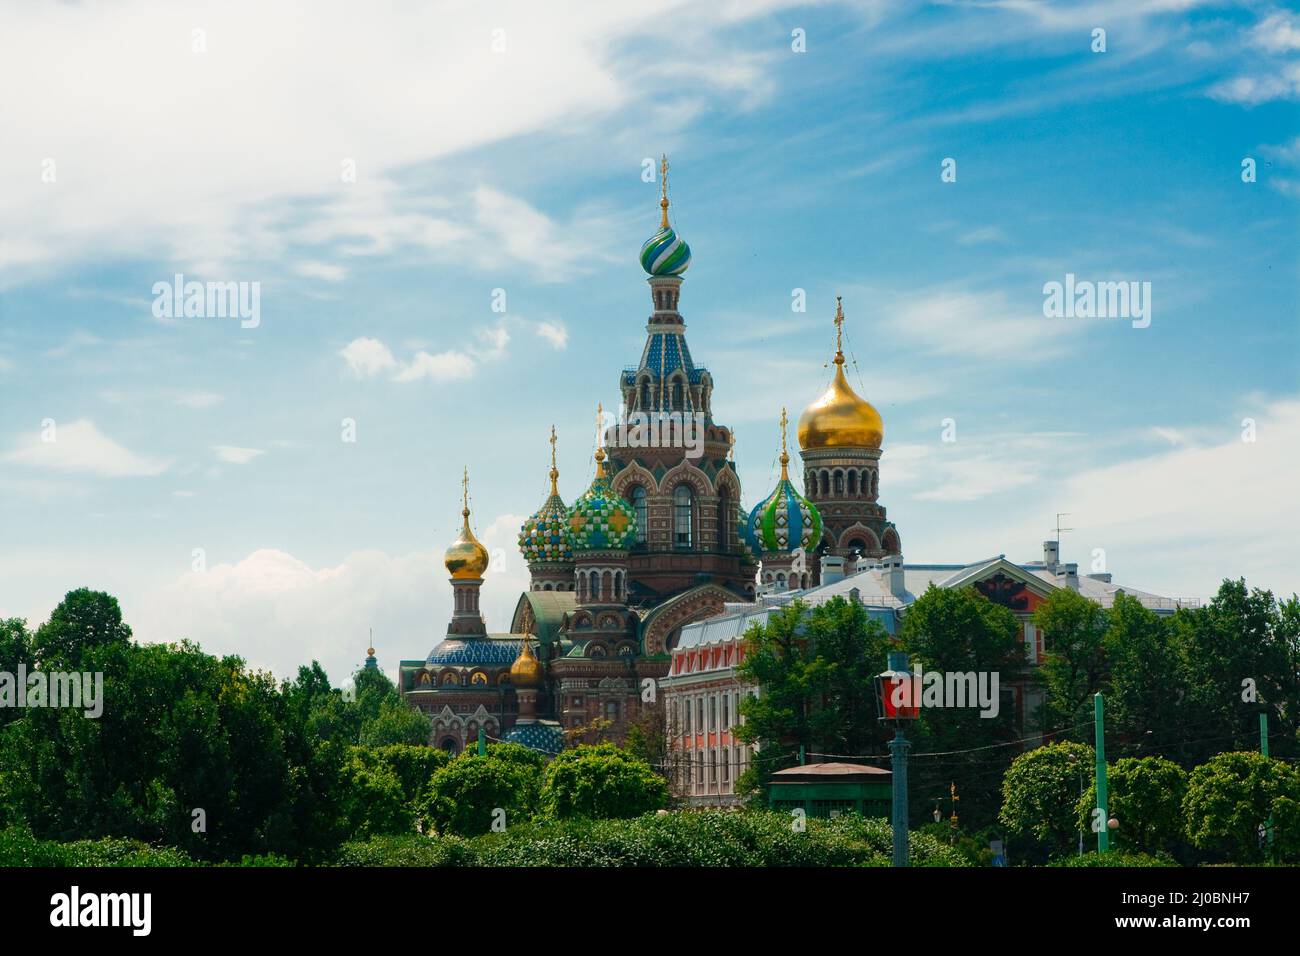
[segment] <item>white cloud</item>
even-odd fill
[[[558,350],[564,350],[568,343],[568,329],[560,322],[542,321],[537,323],[534,329],[537,335],[545,340]]]
[[[295,271],[298,275],[309,278],[318,278],[330,282],[338,282],[347,277],[347,271],[343,266],[314,261],[305,261],[300,263],[295,267]]]
[[[1060,354],[1070,339],[1085,327],[1086,321],[1051,320],[1043,316],[1040,302],[1031,307],[1012,306],[1001,292],[940,291],[900,300],[889,323],[899,337],[931,352],[966,358],[1005,359],[1009,342],[1016,342],[1017,354],[1042,361]]]
[[[488,184],[480,184],[471,203],[450,217],[435,207],[419,209],[404,184],[376,203],[374,185],[455,154],[583,122],[645,129],[630,106],[645,107],[645,89],[657,89],[656,105],[669,113],[719,101],[747,104],[773,86],[757,57],[731,48],[724,31],[731,22],[754,18],[777,4],[723,11],[678,0],[652,0],[632,5],[583,0],[565,5],[564,16],[525,0],[484,5],[374,7],[358,18],[344,0],[268,5],[247,1],[199,7],[127,0],[108,9],[54,5],[18,7],[7,12],[0,64],[0,87],[28,92],[0,99],[0,126],[7,134],[0,160],[0,221],[24,223],[25,237],[0,245],[0,269],[27,270],[96,255],[110,243],[117,254],[169,260],[188,272],[218,271],[240,261],[267,265],[289,255],[319,205],[319,233],[437,243],[451,256],[460,238],[471,237],[470,262],[490,253],[536,264],[536,241],[546,241],[547,266],[561,269],[581,254],[562,241],[549,217]],[[58,83],[27,83],[52,65],[65,65]],[[192,51],[192,30],[205,29],[206,52]],[[55,161],[56,181],[40,181],[44,158]],[[676,14],[689,10],[693,29],[684,37]],[[495,29],[504,30],[505,51],[491,48]],[[249,143],[276,143],[275,149],[247,149]],[[339,85],[341,52],[347,80]],[[445,191],[463,193],[463,181]]]
[[[965,245],[1003,242],[1007,241],[1007,237],[1001,228],[994,226],[986,226],[972,230],[961,235],[957,239],[958,243]]]
[[[407,382],[427,379],[437,382],[454,381],[471,377],[475,370],[475,362],[471,357],[461,352],[450,350],[434,354],[423,351],[418,351],[411,361],[394,376],[394,381]]]
[[[315,567],[283,550],[259,549],[233,563],[211,564],[205,572],[187,572],[124,606],[138,638],[145,641],[196,639],[209,653],[241,655],[253,665],[268,668],[281,677],[292,677],[298,666],[318,659],[336,685],[361,664],[371,628],[383,667],[391,673],[401,658],[421,658],[442,640],[453,608],[439,549],[395,556],[375,549],[352,552],[335,565]],[[492,558],[481,593],[481,606],[490,632],[507,632],[518,595],[528,587],[528,573],[515,540],[523,516],[507,514],[498,517],[478,534]]]
[[[1300,49],[1300,19],[1280,11],[1272,14],[1255,25],[1250,32],[1250,37],[1253,44],[1272,53],[1279,53]]]
[[[352,374],[362,378],[369,378],[384,372],[397,370],[398,364],[389,348],[381,341],[374,338],[362,337],[352,341],[340,351]]]
[[[34,433],[23,439],[2,459],[12,463],[58,471],[87,473],[103,477],[157,476],[168,468],[167,462],[135,454],[101,433],[91,420],[82,419],[65,424],[56,424],[51,433]],[[46,441],[42,438],[51,436],[53,440]]]
[[[248,464],[257,457],[264,454],[264,450],[224,445],[213,445],[212,449],[220,461],[238,465]]]
[[[343,357],[351,373],[361,378],[371,378],[386,372],[393,381],[403,383],[427,379],[436,382],[454,381],[471,377],[476,369],[475,358],[457,349],[434,353],[418,350],[409,362],[399,362],[382,341],[372,338],[357,338],[338,353]],[[491,358],[501,354],[510,338],[504,327],[499,326],[486,332],[484,336],[488,344],[488,350],[479,354]]]

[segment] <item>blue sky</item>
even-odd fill
[[[1300,442],[1300,12],[1280,4],[1155,3],[802,4],[562,4],[546,14],[525,4],[449,5],[431,10],[200,4],[12,7],[0,48],[0,83],[23,92],[0,105],[0,422],[0,613],[42,621],[64,592],[81,584],[113,591],[142,640],[191,638],[283,673],[314,656],[338,679],[360,661],[371,626],[385,666],[429,651],[451,613],[440,553],[456,531],[461,465],[469,465],[476,529],[499,557],[483,593],[491,630],[503,630],[527,571],[512,547],[517,524],[545,497],[549,425],[558,428],[562,494],[571,500],[589,481],[595,403],[615,404],[617,370],[638,360],[650,301],[636,253],[657,223],[657,184],[641,180],[643,159],[669,153],[673,223],[695,252],[681,298],[694,358],[715,374],[715,418],[734,427],[747,504],[774,482],[780,406],[795,415],[825,387],[835,294],[844,296],[853,383],[886,420],[881,492],[911,562],[1036,557],[1058,511],[1070,513],[1063,554],[1088,569],[1098,548],[1117,580],[1175,596],[1209,596],[1225,575],[1291,594],[1300,528],[1293,492]],[[1065,277],[1151,282],[1152,323],[1043,317],[1043,287]],[[261,283],[261,321],[154,318],[151,287],[179,272],[191,279]],[[807,290],[807,312],[791,311],[792,289]],[[356,420],[357,442],[340,441],[342,419]],[[941,182],[943,159],[956,159],[957,181]],[[1242,182],[1244,158],[1256,160],[1257,182]],[[1106,52],[1092,52],[1094,27],[1106,30]],[[956,421],[956,442],[940,441],[945,418]],[[506,290],[506,312],[492,311],[493,289]]]

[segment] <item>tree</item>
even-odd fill
[[[489,832],[495,824],[511,825],[529,820],[536,810],[541,775],[537,768],[524,761],[490,754],[482,756],[467,751],[433,774],[427,796],[421,808],[421,816],[440,833],[472,836]]]
[[[593,746],[584,745],[560,753],[547,767],[541,794],[541,806],[547,816],[561,819],[577,817],[598,819],[634,817],[667,806],[668,786],[663,777],[655,773],[648,763],[613,745],[601,744]]]
[[[343,768],[339,781],[343,794],[343,811],[348,840],[364,840],[376,835],[410,833],[414,830],[415,806],[406,799],[401,782],[392,770],[381,763],[368,761],[354,750],[350,758]]]
[[[1182,807],[1187,838],[1199,849],[1211,851],[1232,862],[1241,863],[1260,862],[1267,858],[1267,849],[1260,832],[1272,819],[1275,859],[1295,861],[1300,858],[1300,773],[1284,762],[1253,752],[1234,752],[1217,755],[1191,772]]]
[[[764,784],[771,773],[794,764],[801,745],[806,753],[877,754],[883,751],[884,733],[877,719],[873,678],[884,666],[891,640],[882,626],[870,617],[862,605],[838,597],[810,609],[798,601],[773,612],[764,624],[755,624],[746,635],[745,658],[737,668],[738,677],[762,687],[761,695],[742,699],[739,710],[745,721],[732,729],[737,739],[749,744],[759,743],[759,755],[738,781],[738,790],[753,789]]]
[[[1187,790],[1187,773],[1174,762],[1158,757],[1122,758],[1108,768],[1108,813],[1119,821],[1119,829],[1112,834],[1112,846],[1127,851],[1151,853],[1172,852],[1182,841],[1184,833],[1182,803]],[[1078,804],[1078,826],[1086,831],[1091,828],[1096,804],[1096,787],[1093,781]]]
[[[1213,733],[1195,734],[1195,738],[1214,737],[1188,749],[1184,759],[1193,763],[1225,749],[1253,749],[1257,740],[1258,714],[1262,705],[1271,711],[1283,754],[1296,752],[1288,745],[1300,718],[1295,703],[1300,700],[1300,614],[1294,597],[1280,606],[1269,591],[1247,590],[1244,580],[1225,580],[1211,603],[1200,609],[1179,612],[1175,619],[1177,641],[1183,662],[1189,712],[1203,728],[1213,728]]]
[[[1081,775],[1086,775],[1095,764],[1095,751],[1087,745],[1067,741],[1044,745],[1019,756],[1012,762],[1002,781],[1003,802],[998,820],[1012,831],[1032,837],[1050,854],[1063,851],[1071,845],[1077,832],[1077,807],[1081,786]]]
[[[398,744],[418,745],[427,744],[430,734],[430,724],[428,718],[405,702],[395,691],[390,691],[380,700],[376,715],[361,725],[358,742],[364,746],[377,747]]]
[[[1104,642],[1107,622],[1106,612],[1095,602],[1068,588],[1062,588],[1055,591],[1033,614],[1033,623],[1043,631],[1046,654],[1038,673],[1045,690],[1045,699],[1039,714],[1040,724],[1045,733],[1073,727],[1090,719],[1093,694],[1100,689],[1108,673]]]
[[[117,599],[106,593],[82,588],[68,593],[51,614],[50,619],[37,629],[33,643],[34,656],[44,670],[79,670],[83,656],[93,649],[101,646],[129,644],[132,631],[123,621]]]
[[[1009,745],[1020,735],[1011,687],[1024,675],[1025,659],[1021,624],[1009,607],[994,603],[973,588],[943,589],[932,586],[912,603],[904,618],[900,638],[912,665],[925,671],[983,676],[990,691],[996,675],[998,692],[996,716],[988,716],[978,707],[921,708],[919,720],[908,731],[915,753],[946,753],[942,759],[917,759],[912,765],[911,814],[926,812],[936,799],[946,799],[955,783],[961,802],[961,815],[966,825],[976,830],[994,822],[1001,799],[999,788],[1000,771],[1009,765],[1015,752]]]
[[[1109,663],[1109,685],[1104,691],[1108,732],[1123,740],[1131,753],[1183,755],[1188,727],[1188,713],[1191,705],[1180,664],[1180,656],[1171,619],[1157,615],[1134,597],[1120,593],[1114,597],[1104,641]]]

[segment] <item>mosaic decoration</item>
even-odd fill
[[[506,742],[520,744],[548,755],[557,753],[564,748],[564,734],[557,724],[548,722],[518,723],[505,737]]]
[[[551,494],[539,511],[527,519],[522,526],[518,538],[519,548],[526,562],[531,564],[540,562],[567,563],[572,561],[573,557],[566,535],[568,509],[558,494]]]
[[[505,639],[495,640],[483,638],[459,639],[448,638],[437,645],[426,659],[429,665],[512,665],[519,654],[522,641]]]
[[[752,511],[747,522],[750,535],[763,553],[788,553],[796,547],[811,550],[816,548],[822,538],[822,519],[816,507],[797,492],[788,478],[783,477],[772,494]]]
[[[599,468],[597,476],[588,490],[574,502],[567,515],[567,542],[571,552],[606,550],[625,550],[631,547],[636,538],[636,517],[632,506],[615,494],[603,470]]]

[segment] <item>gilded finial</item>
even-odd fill
[[[375,657],[375,649],[373,645],[373,628],[369,628],[369,635],[370,639],[369,643],[370,645],[367,652],[369,657]]]
[[[604,477],[605,473],[603,464],[606,458],[606,454],[603,448],[604,432],[603,409],[603,405],[598,402],[597,423],[597,446],[594,457],[596,462],[596,478]]]
[[[463,508],[462,515],[467,519],[470,513],[468,506],[468,473],[467,466],[465,466],[462,479],[463,499]]]
[[[788,470],[789,456],[787,450],[787,441],[786,432],[788,421],[786,408],[782,407],[780,422],[782,449],[780,457],[781,471],[781,480],[788,480]]]
[[[842,328],[844,320],[841,297],[837,295],[836,299],[837,303],[836,313],[834,321],[836,328],[836,355],[834,360],[836,364],[842,365],[844,362],[844,357],[842,351]]]
[[[734,457],[735,435],[733,430],[728,432],[729,451],[728,456],[730,461],[734,462]]]
[[[665,153],[661,158],[660,175],[661,173],[661,229],[669,229],[668,211],[669,203],[667,195],[667,185],[668,163]]]
[[[551,466],[549,474],[551,485],[551,495],[558,495],[557,481],[559,473],[556,463],[556,433],[554,425],[552,425],[549,441],[551,448]]]

